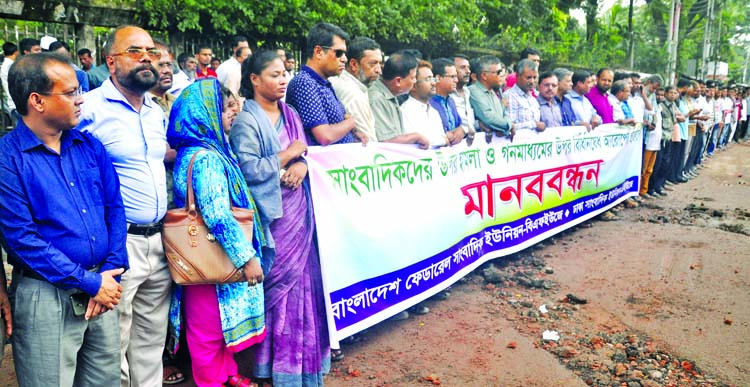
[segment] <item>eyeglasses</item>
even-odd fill
[[[483,71],[483,73],[491,73],[495,74],[499,76],[504,74],[505,70],[504,69],[500,69],[496,71]]]
[[[140,47],[132,47],[123,51],[109,55],[112,56],[121,56],[125,55],[134,60],[140,60],[146,53],[151,60],[159,60],[162,56],[162,51],[155,48],[150,48],[148,49]]]
[[[436,82],[436,78],[434,77],[427,77],[429,78],[419,79],[417,80],[418,84],[420,82]]]
[[[334,49],[335,56],[336,58],[340,58],[347,53],[345,49]],[[333,49],[333,47],[327,46],[319,46],[322,48],[326,50]]]
[[[38,94],[50,96],[51,95],[57,95],[64,96],[70,99],[74,99],[80,97],[83,93],[80,87],[79,87],[74,90],[69,92],[38,92]]]

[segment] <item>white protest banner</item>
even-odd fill
[[[413,146],[381,143],[367,145],[352,144],[310,148],[307,156],[316,221],[331,343],[335,348],[339,340],[375,324],[439,292],[490,259],[514,253],[599,214],[638,192],[640,180],[642,134],[640,129],[604,124],[588,134],[582,127],[549,128],[544,132],[516,136],[513,142],[495,137],[489,145],[481,135],[468,147],[465,142],[456,146],[434,150],[420,150]]]

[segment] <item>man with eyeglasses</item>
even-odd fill
[[[89,134],[72,130],[78,123],[83,100],[70,59],[51,53],[21,56],[9,71],[9,90],[21,117],[15,129],[0,140],[0,228],[13,270],[11,289],[14,363],[19,386],[117,386],[120,362],[118,314],[116,307],[121,300],[122,288],[117,279],[128,267],[126,248],[126,220],[116,172],[101,142]]]
[[[164,346],[164,334],[167,328],[171,280],[161,241],[160,227],[167,208],[167,193],[164,160],[167,149],[165,113],[153,100],[145,97],[146,92],[157,84],[158,73],[154,65],[162,58],[162,51],[157,49],[149,33],[139,27],[125,26],[117,28],[106,42],[108,50],[106,60],[111,76],[97,89],[85,95],[80,129],[90,133],[103,142],[119,176],[127,223],[127,247],[130,269],[122,278],[123,293],[119,307],[121,340],[121,386],[159,386],[162,382],[162,365],[161,356]]]
[[[512,127],[506,107],[496,92],[501,86],[503,69],[501,61],[497,57],[491,56],[484,56],[479,59],[478,66],[477,81],[469,86],[471,104],[477,120],[477,126],[487,134],[493,132],[499,135],[513,135]]]
[[[358,37],[347,46],[347,57],[348,61],[345,69],[340,76],[331,77],[330,80],[337,96],[345,107],[346,111],[356,120],[356,131],[364,132],[369,141],[377,141],[374,125],[374,118],[369,103],[367,91],[369,86],[379,79],[382,72],[383,56],[379,44],[370,38]]]
[[[346,54],[348,34],[337,26],[327,23],[317,23],[310,31],[307,36],[307,61],[297,76],[290,81],[287,90],[286,102],[297,110],[305,129],[312,141],[313,145],[325,145],[351,143],[357,140],[366,141],[368,137],[362,132],[355,131],[356,121],[351,115],[347,114],[344,106],[337,97],[328,78],[340,75],[344,70],[347,59]]]
[[[466,137],[466,132],[462,126],[462,122],[454,101],[448,95],[456,90],[458,79],[457,71],[454,62],[446,58],[440,58],[433,61],[433,71],[436,76],[436,93],[429,102],[439,113],[443,124],[443,128],[451,145],[459,144]]]
[[[556,75],[552,72],[546,72],[539,76],[539,94],[537,98],[540,108],[540,120],[544,123],[545,127],[551,128],[563,126],[563,117],[560,103],[557,99],[558,79]]]
[[[443,130],[442,121],[439,114],[430,104],[430,100],[434,96],[436,89],[436,80],[432,72],[432,65],[426,61],[420,61],[417,68],[417,79],[415,85],[409,93],[409,97],[401,106],[404,128],[405,133],[418,133],[424,136],[428,139],[430,146],[435,147],[449,146],[450,144],[445,132]]]

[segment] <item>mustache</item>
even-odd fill
[[[133,73],[137,73],[143,70],[148,70],[156,76],[158,76],[158,73],[156,69],[153,65],[149,64],[145,64],[135,67],[132,71]]]

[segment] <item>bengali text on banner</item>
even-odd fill
[[[629,197],[637,195],[640,181],[642,132],[639,128],[604,125],[589,133],[582,127],[549,128],[545,132],[516,136],[512,142],[495,136],[489,144],[479,135],[470,147],[465,142],[450,148],[422,150],[410,145],[375,143],[365,146],[354,144],[310,148],[307,156],[325,293],[328,323],[332,346],[337,347],[339,340],[375,324],[441,291],[488,260],[514,253],[599,214]]]

